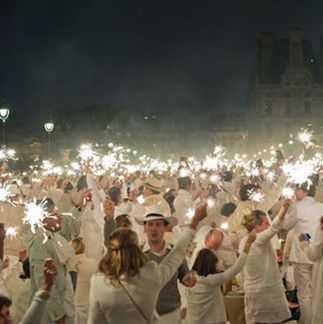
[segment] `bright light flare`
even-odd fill
[[[19,228],[15,227],[12,227],[10,226],[6,228],[6,236],[10,239],[15,239],[18,233],[17,234],[17,229]]]
[[[286,199],[290,199],[294,197],[294,190],[290,187],[284,187],[282,190],[282,197]]]
[[[220,227],[222,230],[228,230],[229,228],[229,226],[227,222],[225,222],[221,224]]]
[[[24,223],[26,223],[30,224],[31,230],[34,234],[37,227],[43,230],[44,230],[43,220],[49,215],[47,211],[44,206],[44,200],[38,205],[34,202],[28,203],[25,207],[25,214],[23,220]]]
[[[261,191],[257,190],[250,190],[248,191],[249,199],[252,201],[258,203],[264,201],[264,195]]]
[[[192,219],[194,216],[195,212],[194,208],[189,208],[185,215],[190,219]]]
[[[310,131],[306,129],[301,132],[298,133],[297,137],[298,141],[306,145],[312,145],[313,133]]]

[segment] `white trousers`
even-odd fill
[[[294,273],[294,278],[297,289],[297,295],[300,307],[301,315],[299,322],[299,324],[307,324],[311,323],[312,319],[312,270],[313,266],[308,264],[298,263],[293,263]]]

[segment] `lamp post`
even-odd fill
[[[50,135],[54,128],[54,123],[52,122],[48,122],[44,123],[44,128],[48,135],[48,154],[50,158],[51,155],[51,135]]]
[[[9,116],[10,112],[10,106],[7,104],[0,106],[0,118],[2,122],[2,143],[4,146],[5,142],[5,123]]]

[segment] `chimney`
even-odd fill
[[[291,28],[293,29],[289,29],[289,63],[292,65],[302,65],[303,63],[303,30],[299,28]]]
[[[274,33],[270,32],[261,32],[260,35],[260,39],[258,39],[258,52],[259,72],[260,80],[265,81],[268,70],[270,70],[270,62],[272,55],[273,57],[274,49],[274,45],[275,41],[274,37]]]

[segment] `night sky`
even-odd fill
[[[0,0],[0,98],[5,98],[12,106],[12,118],[18,118],[40,123],[50,115],[53,110],[64,107],[69,108],[94,104],[108,104],[114,107],[141,108],[158,111],[185,110],[194,113],[201,111],[200,116],[207,116],[210,111],[233,110],[242,112],[245,108],[251,64],[256,61],[256,40],[260,31],[272,31],[280,38],[288,37],[288,27],[300,27],[304,29],[305,36],[311,40],[317,52],[319,48],[319,38],[323,30],[323,1],[293,1],[270,0],[226,1],[191,1],[121,0],[67,1]]]

